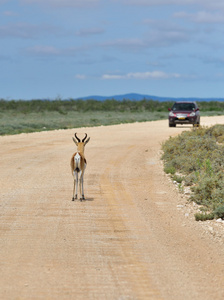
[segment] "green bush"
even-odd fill
[[[172,179],[178,183],[182,183],[184,179],[184,177],[180,176],[175,174],[172,178]]]
[[[208,211],[212,211],[213,217],[220,214],[215,212],[220,210],[218,208],[224,206],[224,145],[219,142],[223,140],[224,132],[224,125],[216,125],[209,128],[203,127],[186,132],[184,132],[178,136],[167,140],[162,146],[163,153],[162,158],[164,161],[164,170],[169,169],[173,169],[177,172],[184,175],[184,184],[191,187],[192,193],[190,199],[200,205],[203,205]],[[200,216],[202,219],[207,217]]]
[[[165,165],[164,170],[166,174],[169,174],[174,175],[176,172],[176,170],[174,166],[170,165],[166,164],[168,165]]]
[[[214,211],[214,213],[217,218],[221,218],[224,219],[224,205],[220,206],[218,206]]]
[[[208,214],[202,213],[196,213],[195,216],[195,220],[198,221],[203,221],[210,220],[214,219],[214,214],[212,213]]]

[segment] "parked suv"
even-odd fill
[[[169,127],[176,127],[176,124],[191,124],[194,126],[199,126],[200,124],[200,114],[199,109],[196,102],[193,102],[179,101],[174,103],[171,109],[169,107]]]

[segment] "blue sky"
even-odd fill
[[[224,0],[64,0],[0,0],[0,98],[9,99],[30,99],[47,98],[54,99],[58,97],[63,99],[97,95],[108,96],[133,92],[158,96],[181,97],[224,97]]]

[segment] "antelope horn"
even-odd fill
[[[86,132],[85,135],[85,136],[82,141],[83,142],[86,140],[87,136]]]
[[[77,136],[77,133],[74,134],[78,142],[80,142],[80,140]]]

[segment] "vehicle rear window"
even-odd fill
[[[173,106],[172,110],[181,111],[190,111],[195,110],[195,104],[193,103],[175,103]]]

